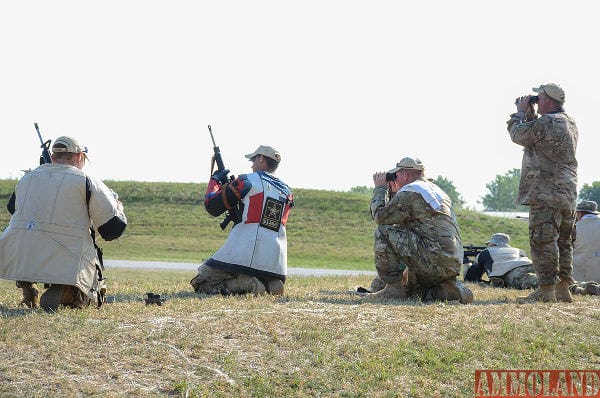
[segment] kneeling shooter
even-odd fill
[[[261,145],[252,153],[245,156],[252,162],[252,173],[240,175],[231,182],[226,176],[229,171],[223,168],[212,175],[205,194],[205,209],[213,216],[218,216],[231,209],[235,209],[234,226],[224,245],[210,258],[198,267],[198,275],[190,282],[196,293],[209,294],[255,294],[268,293],[278,295],[283,294],[287,271],[287,246],[286,227],[290,210],[293,205],[293,195],[291,189],[282,181],[272,175],[281,161],[281,155],[273,147]]]

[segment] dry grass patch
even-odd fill
[[[61,309],[55,314],[18,309],[19,293],[12,282],[0,281],[0,396],[95,396],[286,397],[320,396],[325,397],[455,397],[472,396],[474,371],[481,368],[578,369],[600,367],[600,345],[598,297],[577,297],[573,304],[516,305],[513,300],[524,292],[471,286],[475,293],[475,303],[467,306],[450,303],[424,304],[416,301],[373,303],[347,293],[349,287],[369,284],[369,277],[290,278],[284,297],[197,297],[187,283],[193,275],[188,272],[110,270],[110,293],[116,295],[118,301],[99,310],[91,308],[80,311]],[[149,290],[169,298],[163,306],[146,306],[142,301]]]

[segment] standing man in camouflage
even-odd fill
[[[572,302],[569,286],[574,283],[572,275],[572,264],[573,254],[572,235],[574,226],[577,191],[577,169],[576,150],[578,138],[578,130],[574,121],[564,110],[565,94],[562,88],[552,82],[533,89],[537,96],[527,95],[516,99],[517,113],[512,114],[507,123],[510,136],[512,141],[524,147],[518,200],[520,204],[530,206],[529,219],[529,229],[531,254],[540,286],[531,294],[519,301],[532,301],[553,302],[557,301]],[[540,118],[535,112],[534,107],[536,103]]]
[[[376,224],[374,248],[375,254],[375,263],[379,278],[386,283],[385,288],[368,296],[375,298],[397,298],[420,297],[423,301],[442,300],[457,300],[464,305],[473,301],[473,293],[455,278],[459,275],[462,259],[462,243],[459,230],[449,197],[442,189],[424,178],[424,166],[420,159],[405,157],[387,174],[394,178],[399,190],[390,200],[386,202],[386,195],[388,188],[386,173],[378,172],[373,177],[375,187],[371,203],[371,212]]]

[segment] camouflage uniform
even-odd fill
[[[386,186],[375,187],[371,204],[371,212],[378,226],[375,231],[374,251],[375,255],[375,263],[379,278],[388,284],[400,284],[405,266],[409,267],[408,296],[418,296],[424,299],[436,299],[435,292],[440,285],[449,281],[455,281],[459,273],[462,260],[462,243],[458,227],[451,206],[450,200],[445,194],[439,210],[434,210],[418,192],[399,191],[386,205]],[[424,180],[416,180],[423,184],[433,184]]]
[[[535,273],[535,268],[532,264],[516,268],[508,272],[503,278],[505,286],[509,288],[524,290],[525,289],[537,288],[538,284],[537,277]]]
[[[575,294],[584,295],[600,295],[600,283],[593,281],[589,281],[587,282],[578,282],[570,287],[571,293]]]
[[[572,274],[572,234],[575,217],[577,190],[577,161],[575,155],[578,137],[578,131],[573,119],[562,109],[539,117],[531,113],[518,112],[512,115],[507,124],[512,141],[524,147],[518,203],[530,206],[529,227],[531,255],[540,285],[555,285],[558,279],[573,283]]]

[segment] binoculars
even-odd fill
[[[529,104],[533,105],[538,103],[539,99],[539,96],[535,95],[537,96],[530,96],[529,99]],[[518,104],[519,100],[519,98],[518,97],[515,101],[515,104]]]

